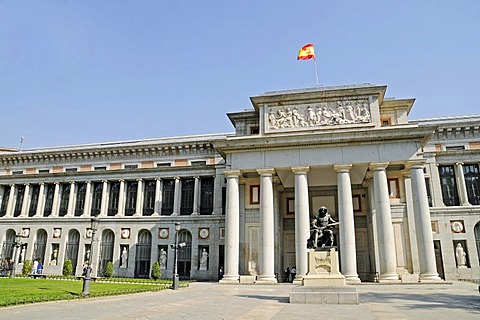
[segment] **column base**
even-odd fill
[[[346,284],[357,284],[361,283],[361,281],[358,276],[345,276],[345,280]]]
[[[270,284],[277,283],[277,280],[275,276],[273,275],[260,275],[258,276],[257,277],[257,281],[256,279],[255,283],[262,284]]]
[[[420,282],[443,282],[443,280],[439,277],[437,273],[434,273],[430,274],[420,274],[419,279]]]
[[[200,214],[198,212],[194,212],[190,215],[193,216],[197,216]]]
[[[303,280],[304,276],[302,275],[296,275],[295,279],[291,282],[295,285],[303,285]]]
[[[170,215],[172,216],[178,216],[179,214],[175,212]]]
[[[238,284],[239,282],[239,275],[231,276],[224,275],[224,277],[218,281],[220,282],[218,283],[227,284]]]
[[[400,282],[398,274],[394,273],[390,273],[386,274],[380,274],[379,279],[379,283],[398,283]]]

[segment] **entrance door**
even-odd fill
[[[106,266],[108,262],[113,262],[114,239],[114,234],[112,230],[104,230],[100,247],[100,254],[99,273],[102,277],[103,276]]]
[[[441,248],[441,244],[439,240],[434,240],[434,245],[436,261],[436,265],[438,274],[439,274],[440,278],[445,279],[445,277],[443,265],[443,261]]]
[[[146,230],[141,230],[138,235],[138,242],[136,246],[135,265],[135,277],[144,278],[149,278],[150,274],[150,267],[151,251],[152,237],[150,231]]]
[[[191,272],[191,263],[192,241],[192,237],[190,232],[186,230],[180,230],[179,233],[179,243],[183,242],[187,245],[178,250],[177,266],[178,270],[179,278],[181,280],[189,280]]]

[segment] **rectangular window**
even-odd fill
[[[66,167],[65,172],[76,172],[79,170],[76,168],[67,168]]]
[[[161,213],[163,215],[169,215],[173,213],[174,198],[175,180],[171,179],[164,179],[163,182],[162,206],[162,210]]]
[[[14,217],[16,217],[20,216],[23,203],[24,199],[25,191],[25,186],[23,185],[18,185],[17,188],[17,194],[15,204],[14,213]]]
[[[97,182],[93,184],[94,191],[93,192],[92,203],[91,216],[98,216],[100,213],[101,209],[101,205],[103,189],[103,182]]]
[[[439,172],[442,191],[443,202],[447,206],[459,206],[459,200],[456,181],[455,177],[454,166],[452,165],[447,165],[445,166],[439,166]]]
[[[212,214],[213,210],[214,188],[214,179],[213,177],[211,178],[201,178],[200,197],[200,212],[198,212],[202,215],[207,215]]]
[[[21,171],[14,171],[13,170],[12,175],[21,175],[25,172]]]
[[[193,211],[194,188],[194,184],[195,180],[193,179],[182,179],[181,182],[181,201],[180,214],[183,215],[190,215]]]
[[[160,167],[171,167],[171,163],[169,162],[164,162],[160,163],[156,163],[158,164],[155,166]]]
[[[63,184],[62,187],[62,191],[61,195],[59,212],[59,216],[64,216],[67,214],[69,201],[70,191],[71,185],[69,184]]]
[[[86,190],[86,183],[79,183],[77,193],[75,205],[75,216],[81,216],[83,213],[85,204]]]
[[[42,169],[38,170],[39,175],[40,174],[43,174],[50,173],[50,170],[48,169]]]
[[[105,166],[96,166],[98,167],[94,167],[94,171],[106,171],[107,169],[107,167]]]
[[[9,201],[10,192],[11,186],[5,186],[4,189],[3,198],[0,205],[0,217],[2,217],[6,215],[7,206]]]
[[[432,207],[433,205],[431,192],[430,183],[430,178],[425,178],[426,189],[427,193],[427,197],[429,205],[429,207]]]
[[[29,217],[33,217],[36,213],[37,208],[38,204],[39,195],[40,191],[40,186],[38,185],[34,185],[32,186],[31,187],[31,197],[29,209]]]
[[[480,178],[479,167],[477,164],[473,164],[467,165],[466,163],[463,167],[464,175],[468,198],[468,202],[473,205],[480,205]]]
[[[114,216],[118,213],[119,193],[120,186],[120,182],[112,182],[110,186],[109,200],[108,209],[108,216]]]
[[[446,151],[462,150],[465,150],[465,146],[464,145],[461,145],[457,146],[447,146],[445,147]]]
[[[143,208],[143,215],[146,216],[150,216],[154,213],[155,205],[155,197],[156,185],[156,181],[152,180],[148,180],[150,181],[145,181],[144,199]]]
[[[206,161],[191,161],[191,165],[194,166],[201,166],[206,165]]]
[[[138,165],[136,164],[134,165],[125,165],[124,168],[126,170],[130,170],[139,168],[138,167]]]
[[[255,205],[260,204],[260,186],[258,185],[250,185],[250,203],[251,205]]]
[[[399,179],[397,178],[391,178],[387,179],[388,184],[388,188],[389,196],[391,199],[398,198],[400,198]]]
[[[55,186],[54,184],[47,184],[45,185],[46,193],[45,204],[44,209],[43,216],[46,217],[50,216],[52,214],[53,206],[53,200],[54,196]]]
[[[135,214],[136,210],[137,197],[138,183],[137,181],[128,181],[127,183],[126,181],[127,187],[126,203],[125,216],[132,216]]]

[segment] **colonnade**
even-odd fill
[[[90,181],[69,181],[70,189],[68,196],[68,205],[65,216],[70,217],[76,216],[85,217],[92,215],[93,187],[94,182]],[[121,179],[116,181],[110,180],[101,180],[102,188],[101,203],[99,213],[99,217],[105,217],[112,214],[109,211],[110,190],[112,182],[119,182],[119,194],[117,211],[113,215],[120,217],[125,216],[126,200],[126,180]],[[29,213],[33,217],[43,217],[47,194],[46,183],[39,183],[39,193],[36,207],[33,215],[29,212],[32,199],[32,184],[28,183],[24,185],[23,200],[19,217],[28,217]],[[8,199],[8,203],[6,203],[5,217],[14,217],[16,202],[20,198],[16,195],[19,191],[18,184],[10,184]],[[142,216],[143,212],[145,193],[145,179],[136,179],[137,185],[135,214],[132,216]],[[60,202],[62,201],[62,189],[67,183],[54,182],[52,211],[50,217],[59,217]],[[154,210],[152,215],[157,216],[161,214],[162,206],[163,184],[164,179],[155,178],[155,187]],[[201,190],[201,177],[195,175],[194,180],[193,203],[193,209],[191,215],[198,215],[200,210]],[[180,177],[174,177],[175,184],[174,191],[173,212],[171,216],[180,215],[181,203],[181,190],[182,186]],[[86,187],[83,211],[80,215],[75,214],[78,189],[79,183],[85,183]],[[0,186],[0,205],[5,197],[5,187]],[[217,193],[216,197],[220,197]]]
[[[380,277],[381,282],[398,281],[395,241],[388,190],[386,169],[389,165],[385,163],[370,163],[369,168],[373,175],[373,181],[371,194],[374,198],[372,202],[377,226],[375,244],[378,248]],[[413,197],[414,224],[417,233],[420,271],[420,281],[439,280],[436,268],[429,209],[423,168],[424,161],[411,161],[405,165],[411,176],[411,190]],[[341,272],[349,283],[360,282],[357,271],[354,218],[351,179],[350,174],[353,164],[337,164],[332,167],[336,171],[338,192],[339,232],[339,244],[341,260]],[[274,237],[273,182],[272,177],[275,172],[275,168],[267,168],[257,170],[260,177],[259,268],[258,282],[276,282],[273,262],[274,258]],[[226,234],[225,241],[226,247],[225,274],[221,282],[239,282],[239,248],[240,230],[239,219],[240,211],[239,178],[242,174],[241,170],[225,170],[224,174],[227,180],[226,215],[225,229]],[[310,215],[308,185],[308,173],[311,169],[307,166],[290,168],[295,177],[295,242],[297,275],[293,282],[300,283],[307,272],[307,249],[306,245],[310,232]]]

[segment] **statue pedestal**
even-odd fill
[[[310,249],[308,252],[308,271],[302,280],[302,285],[296,286],[290,293],[290,303],[311,304],[359,304],[359,296],[355,288],[346,285],[344,276],[339,272],[338,253],[333,247],[328,250],[317,250]]]

